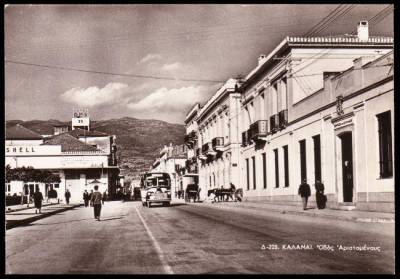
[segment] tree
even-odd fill
[[[8,164],[5,169],[6,173],[6,182],[8,183],[12,181],[22,181],[25,183],[29,182],[50,183],[60,183],[61,180],[58,174],[54,174],[48,170],[39,170],[32,167],[23,167],[11,169],[11,168]]]

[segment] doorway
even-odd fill
[[[340,137],[341,141],[342,165],[343,201],[344,202],[353,202],[353,166],[352,143],[352,132],[344,132]]]

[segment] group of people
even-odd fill
[[[317,180],[316,181],[315,186],[316,192],[316,196],[317,208],[320,209],[324,209],[326,206],[327,198],[325,194],[324,196],[324,185],[321,181]],[[303,179],[303,180],[299,187],[298,193],[301,197],[302,198],[303,210],[306,210],[307,208],[308,199],[311,194],[311,190],[309,184],[308,185],[306,179]]]
[[[106,190],[103,194],[98,191],[99,186],[95,185],[94,188],[94,192],[92,189],[89,195],[86,189],[83,194],[83,198],[85,207],[89,206],[89,202],[90,202],[90,206],[94,207],[94,218],[99,221],[100,221],[100,217],[101,209],[102,205],[104,205],[104,201],[107,199],[107,195]],[[33,199],[35,208],[35,213],[41,213],[41,211],[42,203],[44,199],[42,194],[39,189],[40,188],[36,188],[36,190],[33,194]],[[65,195],[66,203],[68,206],[71,196],[71,192],[67,189],[66,188]]]

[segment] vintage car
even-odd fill
[[[151,207],[152,204],[161,204],[164,206],[170,206],[171,200],[171,194],[170,189],[163,187],[152,186],[147,188],[142,191],[142,202],[144,206]]]

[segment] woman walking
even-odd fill
[[[33,195],[34,203],[35,209],[36,207],[35,213],[37,214],[39,210],[39,213],[41,213],[41,209],[42,205],[43,197],[42,193],[40,192],[38,188],[37,188],[35,193]]]

